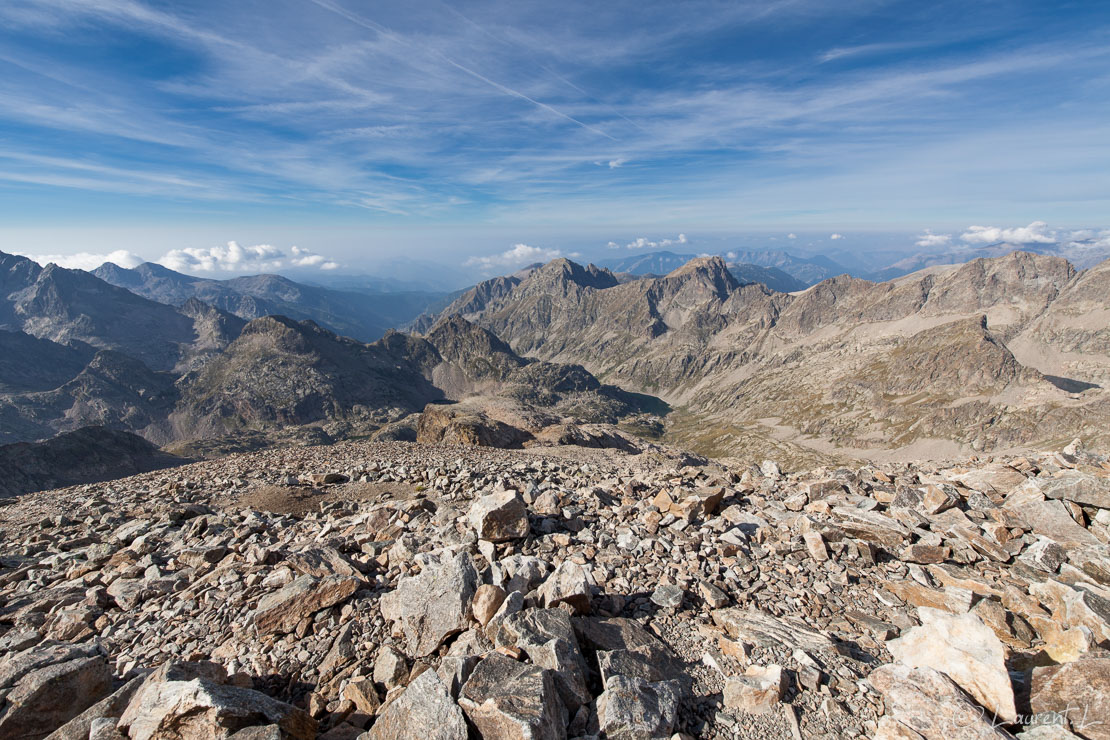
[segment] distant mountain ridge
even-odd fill
[[[364,341],[371,341],[381,337],[388,329],[405,325],[442,297],[439,293],[408,292],[372,293],[337,290],[298,283],[278,275],[267,274],[237,277],[221,280],[186,275],[154,263],[144,263],[132,269],[122,268],[112,263],[107,263],[93,271],[94,275],[111,284],[164,304],[176,306],[194,298],[247,320],[269,315],[285,315],[298,319],[310,319],[339,333]]]
[[[849,271],[833,261],[820,256],[809,258],[797,257],[780,250],[751,250],[740,252],[728,252],[727,264],[741,283],[761,283],[774,290],[781,292],[791,292],[802,289],[822,280]],[[615,273],[627,273],[635,275],[665,275],[698,258],[695,254],[681,254],[668,251],[656,251],[625,257],[598,261],[599,266]]]
[[[755,434],[760,445],[799,444],[813,452],[841,449],[861,456],[879,448],[984,449],[1026,443],[1077,428],[1077,408],[1087,417],[1080,427],[1103,437],[1110,414],[1110,322],[1104,320],[1110,300],[1107,262],[1080,273],[1061,258],[1016,252],[876,284],[842,274],[794,295],[773,292],[760,285],[741,286],[720,257],[693,259],[668,275],[599,287],[574,281],[585,269],[559,259],[520,278],[475,286],[441,314],[440,320],[454,313],[488,328],[520,353],[553,361],[580,363],[597,376],[629,389],[653,393],[694,417],[682,440],[704,446]]]

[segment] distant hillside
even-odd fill
[[[191,461],[161,451],[149,442],[133,434],[94,426],[63,434],[42,443],[19,443],[0,446],[0,499],[25,493],[113,479],[183,464]]]
[[[337,332],[364,341],[372,341],[382,336],[388,329],[403,326],[441,300],[442,294],[423,292],[388,292],[374,293],[338,290],[298,283],[281,276],[267,274],[218,280],[184,275],[154,263],[145,263],[133,269],[126,269],[107,262],[92,273],[103,280],[160,303],[177,306],[192,297],[247,320],[269,315],[283,315],[300,320],[312,320]]]
[[[794,256],[782,251],[764,250],[752,250],[740,252],[728,252],[729,267],[734,269],[738,280],[743,284],[761,283],[776,291],[789,292],[799,290],[836,275],[847,273],[847,269],[830,259],[820,256],[804,258]],[[666,275],[698,257],[692,254],[680,254],[667,251],[659,251],[600,261],[598,265],[616,273],[627,273],[635,275]]]

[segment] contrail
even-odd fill
[[[525,94],[492,80],[433,49],[425,48],[422,50],[439,58],[448,64],[505,94],[523,100],[594,133],[614,141],[616,138],[601,130],[552,107]],[[365,19],[327,0],[307,0],[317,6],[341,16],[355,24],[389,37],[393,40],[414,48],[420,48],[407,39],[396,34],[386,27],[374,21]]]

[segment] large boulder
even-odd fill
[[[463,713],[451,698],[446,687],[435,671],[426,670],[411,682],[401,695],[391,702],[369,731],[360,736],[360,740],[467,740],[467,729]]]
[[[407,652],[412,657],[423,657],[433,653],[448,636],[467,629],[471,612],[471,603],[479,583],[478,574],[469,555],[463,551],[453,555],[444,551],[433,553],[423,553],[418,556],[423,568],[417,576],[403,578],[396,589],[381,598],[381,610],[384,617],[394,623],[395,629],[400,632]]]
[[[493,653],[480,662],[461,689],[459,704],[483,738],[497,738],[501,740],[561,740],[566,737],[566,710],[556,688],[552,672],[539,667],[518,662],[499,653]]]
[[[323,579],[303,574],[279,590],[262,598],[252,617],[252,621],[260,634],[283,633],[293,632],[301,622],[321,610],[342,602],[356,592],[362,583],[360,579],[348,576],[328,576]]]
[[[1013,722],[1017,716],[1013,688],[1005,663],[1005,648],[994,632],[973,613],[954,615],[928,607],[919,607],[918,611],[922,624],[906,632],[904,636],[887,642],[887,647],[895,659],[912,668],[929,667],[946,674],[983,706],[1001,720],[1007,723]]]
[[[678,681],[649,682],[644,679],[617,675],[610,677],[605,684],[605,690],[597,700],[598,729],[609,740],[650,740],[671,738],[677,718],[683,688]]]
[[[564,609],[532,609],[511,615],[501,622],[494,641],[498,647],[509,646],[522,649],[534,665],[553,671],[556,686],[564,702],[572,712],[592,698],[587,686],[587,666],[578,645],[570,615]]]
[[[1110,740],[1110,657],[1086,657],[1071,663],[1037,668],[1033,669],[1030,696],[1031,710],[1036,714],[1049,713],[1065,718],[1074,732],[1091,740]]]
[[[468,516],[470,524],[477,533],[479,538],[493,542],[499,542],[522,538],[529,534],[528,510],[524,502],[516,491],[501,491],[481,497],[472,504]]]
[[[150,675],[136,692],[117,723],[130,740],[220,740],[246,728],[262,725],[277,725],[287,740],[314,740],[318,724],[304,711],[256,691],[222,683],[226,675],[219,665],[203,662],[166,664]]]
[[[882,694],[887,715],[900,724],[908,727],[926,740],[1007,740],[1012,737],[987,717],[985,709],[976,703],[948,676],[928,667],[915,668],[899,663],[883,665],[871,673],[868,680]]]
[[[45,736],[63,725],[109,694],[112,687],[112,673],[105,658],[90,645],[72,645],[44,643],[11,656],[0,668],[0,691],[6,692],[0,712],[0,738],[35,738]]]

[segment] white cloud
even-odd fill
[[[686,244],[688,241],[686,234],[679,234],[676,239],[665,238],[657,241],[650,240],[645,237],[640,237],[625,245],[627,249],[650,249],[673,246],[680,244]]]
[[[950,244],[952,237],[947,234],[935,234],[930,230],[926,229],[924,233],[915,241],[916,246],[929,248],[934,247],[946,246]]]
[[[972,225],[961,237],[962,240],[971,243],[984,243],[1009,242],[1022,244],[1027,243],[1053,243],[1057,241],[1056,233],[1048,228],[1045,221],[1035,221],[1027,226],[1011,228],[989,227]]]
[[[127,250],[116,250],[106,254],[83,252],[65,255],[57,254],[28,254],[16,252],[15,254],[28,258],[44,266],[53,263],[65,268],[87,270],[93,270],[107,262],[111,262],[121,267],[128,268],[133,268],[144,262],[142,258]]]
[[[257,272],[274,271],[289,267],[317,267],[322,270],[338,269],[339,264],[323,256],[296,246],[291,247],[291,256],[286,254],[282,249],[269,245],[242,246],[232,240],[225,245],[206,248],[188,248],[172,250],[156,261],[173,270],[184,272]]]
[[[487,272],[505,268],[519,267],[536,262],[545,262],[562,256],[561,250],[557,249],[536,247],[521,243],[517,243],[511,248],[501,253],[488,256],[472,256],[464,262],[464,266],[477,267]]]
[[[788,233],[787,238],[792,240],[797,239],[797,235],[794,233]]]
[[[736,260],[738,256],[736,252],[734,251],[728,251],[725,256],[728,260],[733,261],[731,260]]]
[[[838,233],[832,233],[829,238],[832,240],[840,240],[845,238],[844,236]]]
[[[623,159],[615,159],[608,162],[608,167],[611,169],[615,169],[621,167],[627,161]]]

